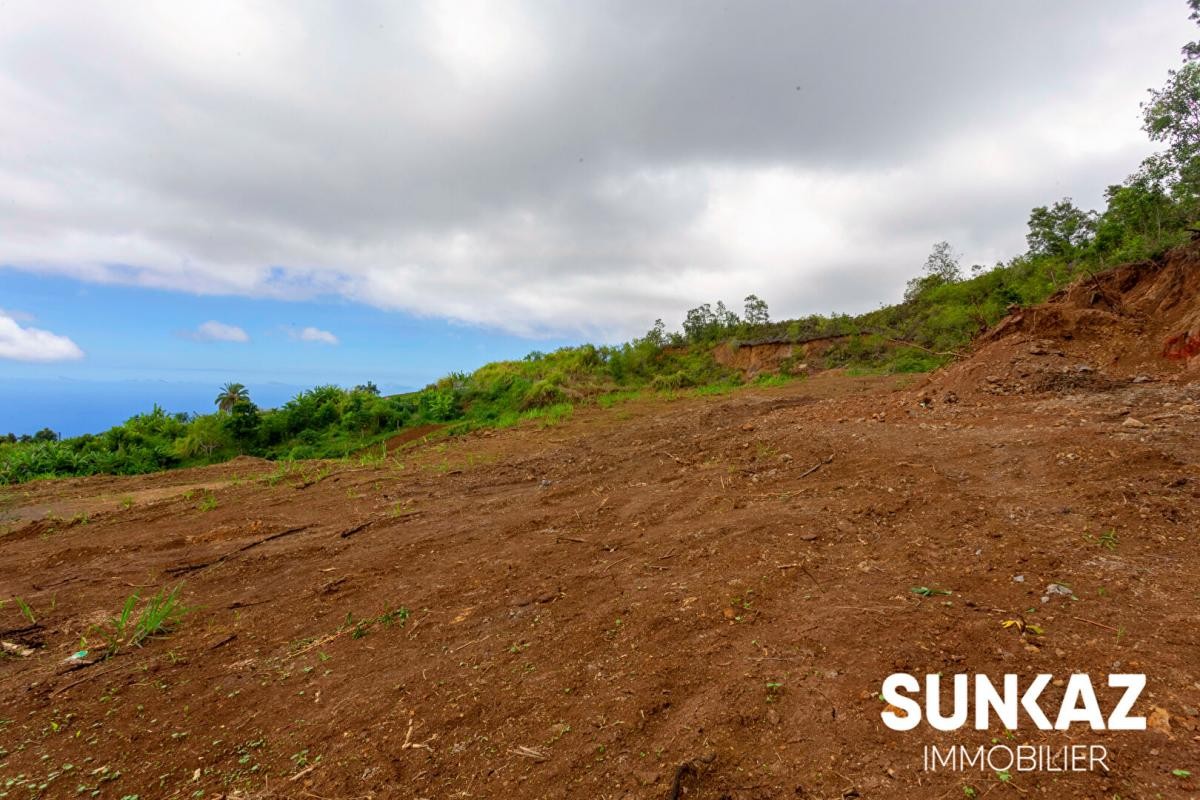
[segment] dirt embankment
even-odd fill
[[[850,340],[854,335],[846,334],[815,338],[797,342],[785,341],[775,341],[736,343],[724,342],[714,347],[712,353],[715,360],[724,367],[738,370],[749,380],[762,373],[793,375],[807,374],[823,369],[822,357],[829,349]]]
[[[1136,383],[1193,381],[1200,377],[1200,245],[1192,245],[1172,251],[1160,260],[1125,265],[1093,277],[1081,279],[1036,307],[1015,311],[979,339],[973,354],[934,375],[928,385],[931,395],[966,398],[1004,394],[1033,394],[1081,389],[1113,389]]]

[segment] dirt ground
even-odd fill
[[[7,488],[0,497],[0,596],[27,600],[35,625],[11,602],[0,608],[0,638],[32,654],[0,655],[0,797],[151,798],[958,798],[967,797],[1174,798],[1200,795],[1200,655],[1197,521],[1200,517],[1200,386],[1172,381],[1089,383],[1022,395],[987,394],[950,403],[919,380],[827,374],[779,388],[582,410],[566,423],[402,444],[377,463],[306,463],[291,471],[257,460],[145,477],[58,480]],[[881,723],[880,683],[893,672],[1055,675],[1043,706],[1054,709],[1069,673],[1090,672],[1108,709],[1118,695],[1102,687],[1108,672],[1145,672],[1149,683],[1134,712],[1151,717],[1150,731],[1018,731],[892,732]],[[1104,743],[1110,770],[1081,773],[928,772],[922,765],[923,746]],[[175,633],[84,666],[66,660],[133,593],[179,584],[191,612]]]

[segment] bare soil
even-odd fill
[[[580,411],[564,424],[401,442],[379,463],[307,463],[290,472],[257,460],[144,477],[44,481],[6,489],[0,497],[0,596],[28,600],[34,625],[11,602],[0,609],[0,638],[33,653],[0,655],[0,793],[7,797],[550,798],[960,798],[965,796],[1079,798],[1178,798],[1200,794],[1200,588],[1196,579],[1200,556],[1200,389],[1166,359],[1148,382],[1094,363],[1096,380],[1040,384],[1012,393],[988,391],[987,371],[1008,368],[995,360],[927,380],[823,374],[779,388]],[[1107,710],[1119,694],[1102,687],[1109,672],[1145,672],[1149,685],[1134,711],[1152,719],[1148,731],[934,731],[892,732],[881,723],[880,683],[898,672],[1055,675],[1043,707],[1055,708],[1070,673],[1091,673]],[[921,765],[924,745],[989,744],[1105,744],[1110,770],[1080,773],[928,772]],[[175,632],[83,667],[66,660],[134,590],[147,594],[179,583],[192,612]],[[1009,357],[1052,335],[1042,328],[1003,352]],[[1046,592],[1050,583],[1069,586],[1071,596]],[[1080,362],[1075,354],[1029,357]]]

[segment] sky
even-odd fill
[[[804,2],[446,2],[66,3],[0,3],[0,386],[0,431],[52,427],[71,433],[104,428],[162,398],[179,410],[208,410],[220,382],[238,379],[266,406],[312,384],[374,382],[391,391],[422,386],[446,373],[569,343],[620,341],[645,331],[657,317],[676,328],[687,308],[721,299],[735,309],[751,291],[767,301],[775,319],[827,311],[858,312],[896,301],[936,240],[949,240],[968,266],[1022,253],[1029,209],[1068,196],[1091,208],[1150,152],[1137,106],[1179,61],[1179,47],[1195,35],[1183,0]]]

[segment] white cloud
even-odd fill
[[[1179,45],[1196,34],[1179,0],[878,4],[866,15],[835,1],[745,5],[616,2],[575,6],[520,0],[498,10],[487,1],[344,5],[282,0],[146,5],[99,0],[89,4],[8,4],[0,36],[0,192],[0,264],[36,273],[197,293],[292,299],[332,295],[383,308],[489,326],[526,336],[574,334],[611,340],[644,330],[656,316],[675,322],[690,305],[754,292],[770,301],[773,315],[864,310],[897,298],[935,240],[949,239],[971,264],[1019,253],[1029,209],[1071,194],[1084,207],[1102,203],[1104,188],[1128,175],[1152,148],[1139,128],[1138,102],[1179,62]]]
[[[241,327],[210,320],[199,325],[195,331],[189,332],[188,337],[197,341],[208,342],[231,342],[244,343],[249,341],[249,335]]]
[[[332,345],[338,345],[339,341],[338,337],[331,332],[310,326],[307,326],[301,329],[288,329],[288,335],[293,339],[306,342],[314,342]]]
[[[23,327],[8,313],[0,312],[0,358],[22,361],[44,362],[82,359],[84,353],[70,338],[32,327]]]

